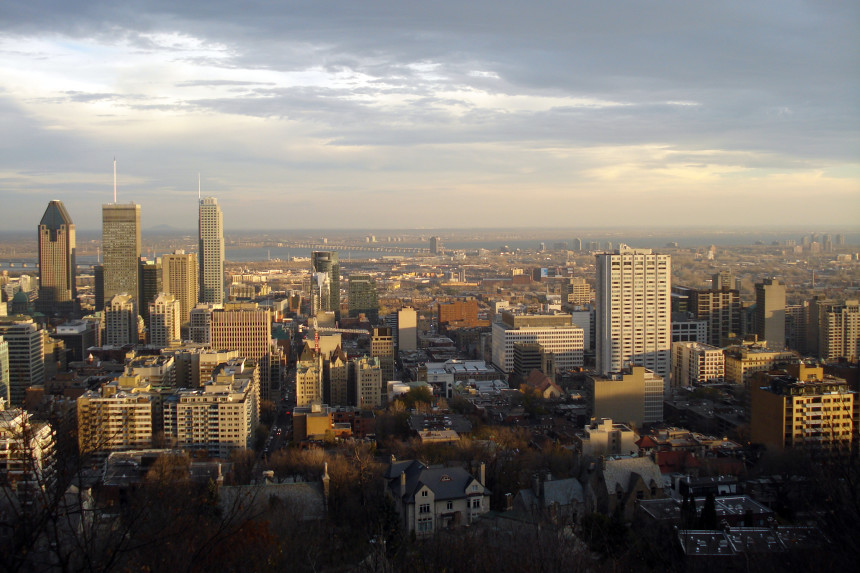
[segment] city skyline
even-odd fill
[[[0,116],[6,135],[0,159],[3,202],[16,206],[0,213],[0,229],[25,231],[51,198],[63,200],[80,229],[98,229],[98,206],[112,195],[110,160],[118,157],[118,201],[141,204],[145,229],[161,225],[190,229],[197,216],[197,173],[202,173],[203,194],[218,196],[229,229],[296,228],[317,218],[336,228],[473,228],[594,225],[629,226],[647,220],[655,226],[793,224],[855,227],[860,201],[858,150],[856,3],[726,5],[677,3],[604,5],[549,3],[541,6],[437,3],[432,6],[328,4],[270,7],[254,10],[227,4],[118,6],[93,0],[82,5],[45,1],[1,8]]]

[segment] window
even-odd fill
[[[446,509],[448,510],[452,510],[453,508],[453,503],[452,501],[448,501],[446,504]]]
[[[422,514],[429,514],[430,512],[430,504],[421,504],[419,507],[419,513]]]
[[[422,490],[421,495],[423,497],[427,497],[428,495],[428,491],[426,490]]]
[[[417,528],[418,532],[427,532],[432,531],[433,522],[432,524],[432,518],[423,518],[418,520]]]
[[[472,508],[476,508],[476,509],[481,507],[481,500],[480,498],[476,498],[472,500]]]

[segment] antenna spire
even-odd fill
[[[202,200],[201,199],[201,183],[200,174],[198,171],[198,201]]]
[[[117,202],[117,184],[116,163],[116,159],[114,156],[113,163],[113,180],[114,204],[118,203]]]

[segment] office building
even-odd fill
[[[296,367],[296,405],[300,407],[308,406],[314,403],[321,403],[323,395],[323,361],[321,355],[317,354],[314,358],[299,360]]]
[[[769,346],[777,350],[783,350],[786,344],[785,327],[786,288],[784,284],[777,279],[765,279],[760,283],[755,283],[756,305],[756,332],[760,340],[766,340]]]
[[[417,342],[417,313],[415,309],[410,307],[404,307],[397,312],[398,347],[398,351],[404,352],[416,351],[418,347]]]
[[[706,344],[694,342],[672,342],[672,370],[671,387],[692,386],[724,382],[725,370],[725,355],[721,349]]]
[[[37,309],[44,314],[52,315],[73,316],[76,312],[76,246],[75,227],[66,209],[61,201],[50,201],[38,227],[39,279],[39,288]]]
[[[594,420],[584,427],[583,431],[575,436],[581,455],[596,457],[611,455],[630,455],[639,451],[639,447],[635,443],[639,436],[633,429],[624,424],[614,423],[612,419]]]
[[[102,208],[103,222],[102,249],[103,259],[103,300],[106,306],[117,294],[126,293],[136,302],[139,296],[139,262],[141,251],[141,206],[133,203],[125,204],[104,204]]]
[[[226,303],[222,309],[213,309],[210,319],[210,346],[215,349],[237,350],[240,356],[253,359],[260,363],[260,396],[266,400],[271,399],[271,390],[277,387],[279,380],[273,378],[273,356],[276,350],[273,346],[271,334],[271,316],[268,310],[260,307],[255,303]]]
[[[338,261],[338,254],[334,251],[313,251],[311,260],[313,271],[319,273],[328,273],[329,287],[329,302],[323,306],[324,310],[334,311],[338,320],[340,313],[340,269]]]
[[[139,263],[139,311],[141,316],[144,320],[144,324],[149,328],[149,304],[153,302],[158,294],[165,291],[162,287],[162,266],[160,257],[153,261],[141,256]]]
[[[137,307],[134,297],[127,293],[120,293],[113,297],[105,309],[105,344],[111,346],[123,346],[129,344],[137,344],[139,339],[138,332]]]
[[[796,365],[783,373],[758,373],[751,389],[751,442],[764,444],[769,448],[780,450],[799,447],[817,450],[836,450],[849,454],[860,422],[860,409],[857,405],[857,393],[849,389],[845,380],[823,375],[823,368],[812,368],[815,372],[811,377],[803,365]]]
[[[200,200],[199,213],[199,249],[198,253],[199,271],[199,302],[214,304],[220,304],[224,302],[224,267],[225,251],[223,233],[223,220],[222,213],[216,198],[207,197]]]
[[[198,300],[198,268],[196,254],[192,253],[187,254],[181,250],[177,250],[172,254],[162,255],[162,287],[164,292],[173,295],[180,304],[180,324],[183,331],[187,332],[189,327],[191,310],[195,308]]]
[[[571,323],[571,316],[566,314],[553,314],[539,315],[535,314],[519,315],[503,310],[500,321],[492,325],[492,355],[494,364],[504,372],[510,374],[514,369],[514,344],[519,343],[538,343],[546,353],[552,353],[556,369],[560,371],[569,370],[583,365],[584,341],[584,330]]]
[[[379,309],[375,280],[369,274],[354,274],[349,276],[348,291],[348,304],[350,317],[357,317],[362,313],[374,324],[378,321]]]
[[[671,318],[670,294],[671,276],[671,256],[652,254],[651,249],[633,249],[623,245],[613,253],[596,254],[597,279],[596,298],[596,360],[597,370],[602,373],[618,372],[633,365],[644,366],[662,378],[668,378],[670,370]]]
[[[43,334],[31,318],[20,316],[0,317],[0,333],[8,348],[8,370],[9,404],[18,406],[23,404],[27,387],[44,384],[45,380],[44,357],[44,343]]]
[[[210,344],[211,315],[214,310],[223,308],[222,304],[200,303],[190,312],[189,331],[189,337],[192,342],[203,344]]]
[[[472,298],[438,303],[437,312],[437,323],[440,329],[452,330],[459,328],[471,328],[479,326],[488,326],[487,321],[478,321],[478,303],[476,299]]]
[[[672,342],[691,342],[706,343],[709,337],[709,321],[707,320],[694,318],[693,314],[688,312],[672,312],[671,316]]]
[[[166,293],[161,293],[148,306],[148,312],[150,317],[149,338],[151,346],[162,348],[177,345],[181,342],[180,325],[181,305],[174,295]]]
[[[604,376],[598,375],[586,377],[586,393],[592,418],[599,419],[610,418],[621,423],[629,424],[637,429],[648,423],[655,423],[663,420],[664,379],[644,367],[635,366],[625,371],[614,373]]]
[[[430,250],[432,254],[437,255],[443,253],[443,246],[441,237],[437,236],[431,236],[430,239]]]
[[[329,307],[331,300],[331,281],[328,273],[324,272],[316,272],[311,274],[311,282],[309,300],[309,308],[311,316],[317,316],[326,312],[333,312]]]
[[[786,347],[802,354],[807,354],[807,330],[809,319],[809,314],[810,306],[808,301],[804,301],[800,304],[792,305],[786,305],[785,311],[786,315]]]

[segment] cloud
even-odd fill
[[[673,224],[681,202],[702,222],[734,221],[736,216],[697,208],[686,198],[700,194],[744,195],[750,212],[777,205],[775,214],[788,222],[814,217],[855,222],[860,198],[857,94],[860,64],[856,27],[860,11],[856,2],[647,3],[546,1],[537,6],[523,2],[328,2],[131,1],[127,2],[36,0],[0,7],[0,112],[6,141],[0,144],[1,197],[26,204],[27,214],[40,212],[43,191],[80,196],[87,184],[97,188],[113,155],[119,155],[129,194],[142,196],[168,225],[193,227],[193,204],[165,211],[163,197],[194,198],[188,183],[200,171],[209,174],[213,194],[225,194],[236,227],[262,218],[272,227],[308,221],[301,211],[323,214],[320,225],[448,224],[427,217],[452,218],[445,200],[461,206],[460,224],[474,224],[476,211],[504,224],[567,224],[566,209],[618,221],[617,210],[647,216],[657,224]],[[808,185],[817,203],[803,212],[780,201],[780,186],[788,195]],[[80,217],[90,227],[99,227],[97,205],[91,204]],[[15,227],[30,219],[0,213],[0,225]],[[834,215],[826,205],[837,198],[848,206]],[[644,189],[653,196],[649,202],[639,202]],[[277,207],[260,216],[259,205]]]

